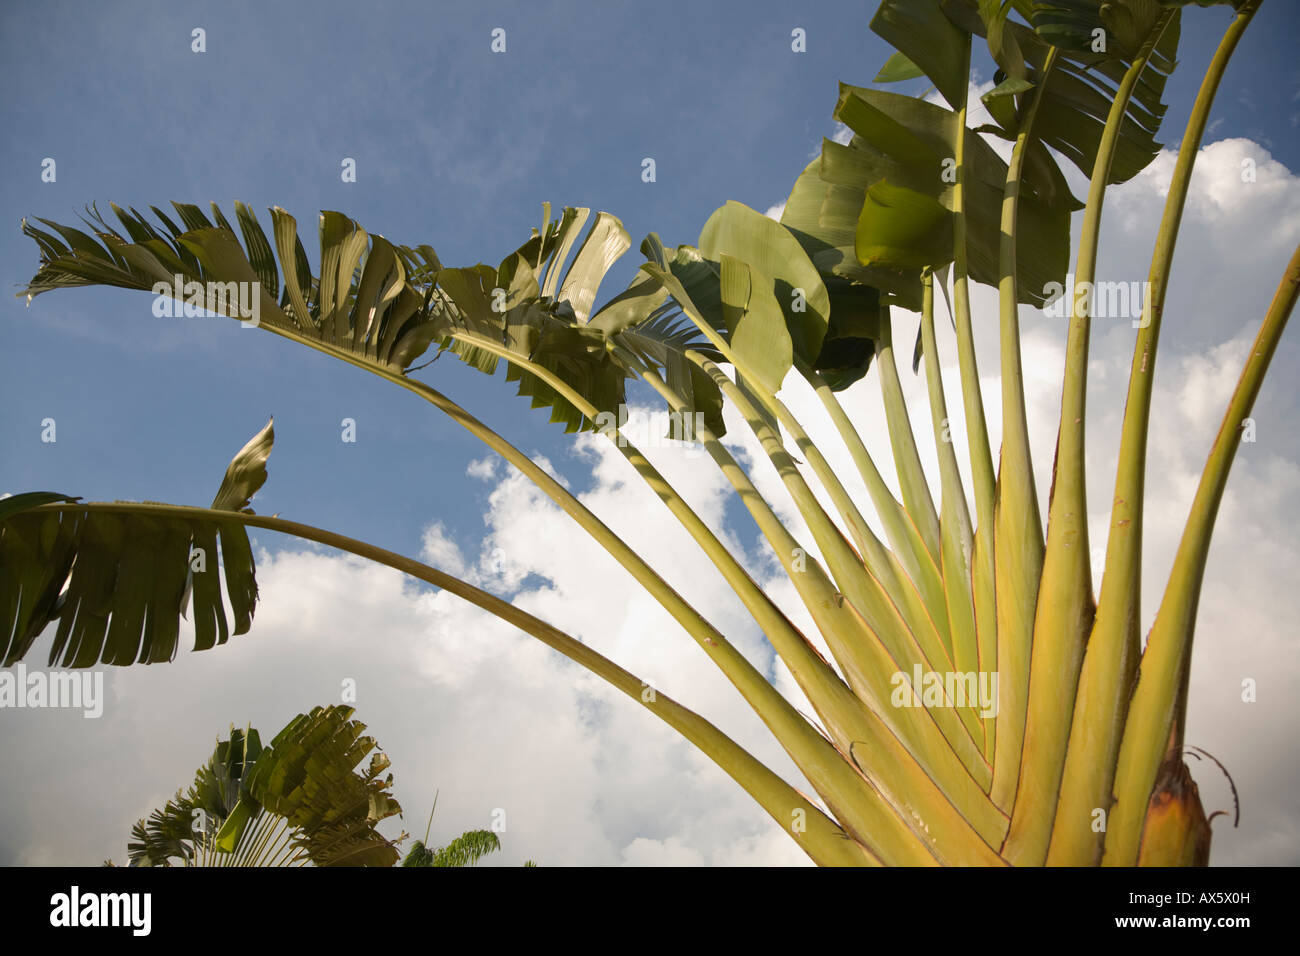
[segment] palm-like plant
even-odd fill
[[[381,776],[391,763],[372,738],[362,735],[366,725],[351,719],[353,708],[337,705],[298,715],[264,748],[256,729],[231,729],[230,738],[218,743],[209,761],[197,771],[194,783],[133,827],[128,853],[130,866],[393,866],[398,858],[397,846],[376,831],[377,823],[402,811],[389,792],[393,775]],[[365,770],[356,769],[369,754],[370,760]]]
[[[948,106],[875,90],[843,86],[835,113],[855,134],[847,146],[829,142],[796,183],[780,224],[733,202],[711,216],[695,246],[666,247],[653,233],[640,245],[646,261],[628,290],[594,309],[601,278],[632,243],[616,218],[601,212],[566,267],[589,210],[566,209],[496,267],[444,268],[431,247],[398,247],[333,211],[321,214],[319,272],[314,274],[291,215],[273,208],[270,238],[248,208],[235,204],[239,235],[219,209],[175,204],[181,224],[113,206],[120,230],[92,209],[89,233],[42,220],[53,232],[23,224],[42,249],[42,264],[25,293],[97,283],[172,294],[175,282],[257,284],[262,328],[343,360],[419,395],[517,467],[655,597],[741,693],[822,798],[815,804],[706,721],[568,635],[490,594],[420,562],[313,527],[250,513],[249,474],[261,483],[270,433],[249,444],[211,509],[18,497],[0,517],[0,608],[6,665],[21,658],[49,621],[60,620],[52,656],[70,666],[170,659],[176,650],[179,614],[192,579],[197,648],[225,641],[230,631],[216,575],[190,574],[184,555],[221,543],[235,634],[248,630],[256,588],[244,526],[270,528],[354,552],[446,589],[523,629],[643,703],[729,773],[819,864],[1204,864],[1209,828],[1181,756],[1192,633],[1211,529],[1238,438],[1298,292],[1300,252],[1289,263],[1214,444],[1153,629],[1143,650],[1137,627],[1145,453],[1155,353],[1178,222],[1218,81],[1260,0],[1241,0],[1192,108],[1152,258],[1150,291],[1135,347],[1101,596],[1092,594],[1083,467],[1089,308],[1086,294],[1073,302],[1046,535],[1038,512],[1020,363],[1018,305],[1040,304],[1068,267],[1070,213],[1084,208],[1076,283],[1092,281],[1105,189],[1134,175],[1156,155],[1164,79],[1174,67],[1180,11],[1173,0],[884,0],[871,26],[897,49],[878,80],[927,75]],[[816,712],[808,720],[709,621],[545,470],[455,402],[409,372],[433,343],[486,373],[506,362],[508,381],[567,428],[605,434],[703,550],[757,622]],[[828,661],[617,425],[628,381],[644,383],[682,416],[755,519],[832,655]],[[894,306],[922,311],[914,362],[924,361],[940,481],[938,502],[924,477],[892,343]],[[884,541],[777,393],[792,372],[815,389],[866,486]],[[950,271],[974,507],[972,516],[949,433],[935,337],[934,285]],[[997,285],[1004,440],[995,468],[979,386],[970,281]],[[731,402],[778,472],[814,540],[799,542],[723,443],[722,403]],[[875,364],[902,501],[890,489],[837,396]],[[984,99],[993,124],[970,130],[967,94],[972,46],[978,36],[999,64],[998,85]],[[997,716],[990,715],[932,674],[997,674]],[[1085,205],[1069,194],[1058,155],[1091,177]],[[1012,142],[1004,163],[979,133]]]
[[[416,841],[402,863],[402,867],[422,867],[453,868],[473,866],[481,858],[500,849],[499,837],[491,830],[468,830],[444,846],[431,848],[422,841]]]
[[[454,868],[471,867],[488,854],[500,851],[501,847],[499,836],[494,830],[479,829],[466,831],[443,846],[431,847],[427,845],[437,801],[436,793],[424,839],[416,841],[403,859],[401,866],[420,868]],[[530,860],[524,863],[524,867],[536,867],[536,863]]]

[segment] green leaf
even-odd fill
[[[268,476],[266,464],[274,442],[273,417],[235,456],[228,467],[220,487],[211,507],[217,510],[248,511],[251,498],[265,483]]]
[[[374,739],[362,735],[366,725],[350,719],[354,709],[336,705],[296,717],[263,749],[246,778],[246,792],[264,811],[282,817],[301,833],[296,843],[315,866],[393,866],[400,857],[395,846],[375,829],[376,824],[402,810],[388,792],[392,777],[379,777],[388,762],[372,760],[366,771],[355,770],[376,746]]]
[[[867,189],[865,202],[860,215],[856,239],[856,254],[862,263],[868,265],[882,261],[907,269],[914,269],[942,264],[951,258],[952,240],[951,221],[943,205],[930,196],[880,180]]]
[[[1019,132],[1017,97],[1033,89],[1035,85],[1026,79],[1007,77],[982,96],[981,100],[988,109],[990,114],[997,122],[1006,135],[1013,135]]]
[[[854,284],[838,276],[829,275],[823,277],[831,307],[831,316],[821,350],[813,367],[833,390],[843,390],[865,376],[875,353],[875,340],[879,335],[882,317],[879,291],[869,286]]]
[[[625,371],[606,353],[605,336],[646,320],[666,295],[654,280],[644,277],[592,317],[598,287],[609,269],[631,244],[618,218],[600,212],[566,273],[563,264],[590,210],[567,208],[559,224],[550,225],[548,204],[543,234],[536,234],[494,270],[482,265],[469,269],[444,269],[436,275],[436,295],[446,303],[446,321],[439,326],[441,344],[473,367],[490,375],[496,371],[500,345],[519,357],[507,369],[506,380],[519,383],[519,395],[531,398],[533,407],[551,409],[551,420],[571,432],[591,429],[597,426],[556,390],[524,366],[531,363],[559,376],[595,407],[613,412],[625,401]]]
[[[388,791],[392,778],[379,776],[388,766],[387,756],[376,752],[367,771],[355,770],[375,744],[371,738],[361,736],[364,725],[351,720],[352,708],[333,706],[295,717],[265,749],[256,730],[231,730],[230,740],[220,741],[208,763],[199,769],[192,786],[136,825],[128,852],[132,866],[170,865],[174,858],[188,865],[294,865],[309,861],[317,866],[392,865],[398,857],[395,845],[375,831],[374,824],[402,810]],[[205,821],[208,827],[195,832],[194,821]],[[278,842],[267,840],[271,832],[279,832]]]
[[[829,291],[832,277],[875,289],[906,309],[919,310],[921,303],[920,274],[891,266],[860,264],[855,253],[857,224],[865,198],[865,187],[832,183],[823,178],[822,171],[828,150],[839,145],[824,139],[822,157],[813,160],[798,178],[786,202],[781,221],[796,239],[822,276]]]
[[[883,0],[871,22],[871,29],[925,73],[952,107],[956,108],[964,100],[968,83],[969,35],[954,24],[945,14],[936,0]]]
[[[979,0],[979,14],[985,28],[989,51],[1001,71],[1015,80],[1024,81],[1027,75],[1024,57],[1014,32],[1006,29],[1007,16],[1011,8],[1011,0]]]
[[[853,238],[854,259],[866,269],[895,269],[909,278],[898,303],[908,309],[920,309],[919,270],[926,266],[941,267],[952,259],[951,223],[956,172],[952,162],[958,131],[957,116],[950,110],[916,99],[882,91],[843,86],[836,114],[857,133],[849,146],[824,141],[820,175],[827,195],[836,190],[833,209],[799,209],[793,214],[814,239],[820,238],[827,246],[844,244],[839,223],[856,203]],[[1063,283],[1069,263],[1070,214],[1078,207],[1055,166],[1047,165],[1022,187],[1018,220],[1020,239],[1017,249],[1020,301],[1041,306],[1049,282]],[[994,287],[1000,280],[1001,204],[1007,166],[977,132],[966,132],[963,178],[970,277]],[[877,275],[853,272],[814,252],[816,266],[887,291]],[[811,165],[800,181],[810,176]]]
[[[585,325],[591,312],[600,283],[609,269],[630,247],[630,238],[620,221],[609,213],[600,212],[578,253],[561,286],[559,298],[570,305],[578,322]]]
[[[1028,79],[1037,84],[1050,44],[1061,48],[1034,125],[1039,140],[1061,153],[1087,175],[1092,174],[1103,130],[1116,86],[1147,43],[1163,11],[1154,0],[1072,0],[1068,3],[1034,1],[1031,14],[1033,29],[1009,22],[1008,33],[1016,38],[1030,67]],[[1126,110],[1107,182],[1120,184],[1132,178],[1154,159],[1162,147],[1155,139],[1167,108],[1161,99],[1168,78],[1176,66],[1180,27],[1177,13],[1158,39]],[[1104,38],[1106,50],[1093,49],[1096,37]]]
[[[894,52],[886,62],[874,78],[873,83],[890,83],[910,80],[924,76],[925,72],[901,52]]]
[[[662,305],[668,293],[654,277],[639,273],[627,290],[607,303],[588,321],[590,327],[612,335],[645,321]]]
[[[43,504],[63,501],[74,502],[81,499],[51,492],[28,492],[15,495],[10,495],[0,498],[0,523],[12,515]]]
[[[62,667],[89,667],[100,661],[111,664],[154,663],[173,660],[179,642],[179,620],[193,595],[196,651],[212,647],[249,630],[257,598],[254,561],[245,530],[240,524],[195,517],[111,513],[73,505],[55,510],[18,510],[59,501],[79,501],[50,493],[32,493],[0,501],[0,625],[6,638],[0,642],[0,658],[6,667],[22,659],[50,622],[59,621],[50,656],[51,665],[62,656]],[[250,496],[267,480],[265,464],[274,437],[270,422],[232,460],[212,507],[217,510],[246,510]],[[223,570],[230,604],[229,618],[222,599],[219,575]]]
[[[175,273],[185,282],[200,282],[209,298],[217,290],[209,284],[245,283],[249,288],[234,287],[249,305],[255,288],[259,327],[303,341],[324,351],[340,351],[383,371],[405,371],[443,331],[448,318],[440,300],[430,307],[431,277],[442,267],[430,246],[393,246],[381,237],[371,236],[341,213],[325,211],[320,218],[322,277],[314,277],[293,216],[278,207],[271,210],[276,257],[264,231],[247,207],[239,202],[236,216],[247,248],[227,225],[213,226],[195,206],[175,203],[189,231],[183,231],[156,207],[153,212],[170,234],[166,238],[140,215],[113,207],[132,242],[94,213],[100,244],[81,231],[51,224],[64,240],[24,223],[24,230],[42,249],[42,266],[20,295],[34,296],[51,289],[99,283],[150,291],[159,281],[171,289]],[[214,300],[219,311],[245,321],[234,306],[240,299]],[[220,224],[228,221],[214,205],[214,215]],[[282,273],[283,290],[276,299]]]
[[[764,330],[760,335],[769,336],[769,347],[784,354],[786,338],[790,341],[795,355],[810,363],[816,360],[826,333],[830,309],[828,295],[818,272],[794,236],[778,222],[734,200],[716,210],[706,223],[700,235],[699,251],[707,259],[719,261],[723,255],[731,255],[748,266],[751,285],[749,313],[758,313],[758,323]],[[777,328],[778,321],[789,331],[783,335]]]

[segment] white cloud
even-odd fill
[[[466,571],[464,560],[456,543],[448,536],[443,523],[439,521],[428,526],[423,534],[421,553],[422,560],[434,567],[453,575],[463,577]]]

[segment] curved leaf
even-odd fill
[[[1037,113],[1034,132],[1041,141],[1061,153],[1086,175],[1092,175],[1103,131],[1115,89],[1161,23],[1162,6],[1153,0],[1032,0],[1030,16],[1033,29],[1011,21],[1006,32],[1015,38],[1029,66],[1028,81],[1038,84],[1050,44],[1060,50]],[[1175,69],[1180,28],[1177,10],[1172,21],[1162,30],[1127,107],[1107,181],[1120,184],[1132,178],[1153,160],[1162,147],[1155,138],[1167,108],[1161,99],[1169,75]]]
[[[958,131],[957,114],[942,107],[896,94],[844,85],[835,114],[857,134],[847,146],[825,141],[818,174],[836,192],[830,222],[835,225],[834,206],[842,217],[856,204],[853,246],[856,260],[866,267],[898,269],[908,278],[899,304],[912,310],[920,308],[920,268],[942,266],[952,259],[952,214],[956,176],[952,165]],[[1020,301],[1036,305],[1045,302],[1044,288],[1051,282],[1063,283],[1069,262],[1070,215],[1078,206],[1055,169],[1055,178],[1047,173],[1023,188],[1020,201],[1018,260]],[[962,176],[970,276],[977,281],[996,286],[1000,278],[1001,204],[1007,165],[974,130],[966,130]],[[836,269],[832,271],[886,289],[872,274]],[[816,238],[820,222],[807,222],[807,211],[801,210],[802,229]],[[828,229],[821,236],[828,245],[845,241]],[[825,202],[817,218],[829,210]]]
[[[830,308],[828,296],[817,270],[793,235],[780,223],[738,202],[730,201],[711,215],[700,234],[699,251],[707,259],[719,261],[723,255],[731,256],[748,266],[750,276],[751,291],[748,315],[770,329],[762,334],[770,337],[771,347],[785,348],[775,323],[784,324],[795,354],[810,364],[818,357],[827,327]]]
[[[231,462],[211,506],[214,510],[248,511],[251,498],[265,483],[268,477],[266,464],[274,442],[273,417],[236,455]]]
[[[964,101],[968,79],[966,68],[969,35],[958,27],[946,16],[937,0],[883,0],[871,22],[871,29],[925,73],[952,107],[956,108]]]
[[[6,667],[22,659],[48,624],[59,621],[49,660],[52,665],[61,658],[63,667],[88,667],[102,661],[110,664],[155,663],[173,660],[178,647],[179,624],[192,590],[196,650],[208,649],[250,629],[257,597],[254,561],[245,530],[238,523],[173,517],[110,514],[88,509],[69,508],[56,511],[14,511],[0,515],[0,629],[0,659]],[[270,422],[233,460],[212,507],[218,510],[247,510],[248,497],[266,480],[265,464],[274,437]],[[223,571],[230,608],[227,615],[218,575]],[[56,495],[53,500],[79,501]]]

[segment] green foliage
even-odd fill
[[[170,662],[178,646],[181,615],[193,604],[196,650],[208,649],[250,629],[257,596],[254,560],[244,527],[222,520],[105,513],[87,508],[47,512],[28,510],[37,503],[78,500],[40,492],[44,500],[27,494],[4,500],[8,507],[0,513],[0,621],[8,638],[0,641],[0,654],[6,667],[22,659],[48,624],[59,621],[49,660],[67,667],[87,667],[99,662],[119,664]],[[248,501],[266,479],[266,462],[274,437],[270,422],[232,460],[210,510],[251,512]],[[229,615],[222,600],[218,554],[230,603]]]
[[[488,830],[471,830],[460,835],[445,846],[429,849],[422,841],[416,841],[401,864],[405,867],[466,867],[475,865],[482,857],[501,849],[497,834]]]
[[[232,730],[229,739],[219,742],[211,758],[197,773],[193,784],[134,826],[128,852],[131,866],[220,865],[392,866],[398,861],[397,847],[374,829],[379,822],[402,811],[389,792],[393,776],[380,776],[390,763],[381,751],[373,754],[365,771],[355,770],[377,745],[372,738],[361,735],[365,725],[350,719],[353,709],[336,705],[296,717],[264,748],[256,729]]]

